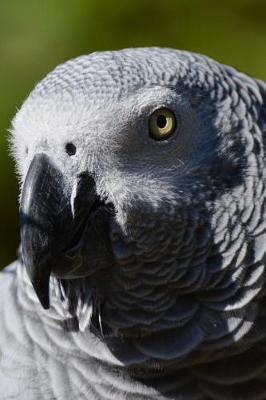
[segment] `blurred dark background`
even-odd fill
[[[18,190],[13,161],[9,155],[7,140],[10,121],[35,84],[57,65],[68,59],[97,50],[106,50],[142,46],[162,46],[189,50],[203,53],[255,76],[266,80],[266,0],[234,0],[221,2],[198,0],[166,0],[162,1],[150,0],[125,1],[121,0],[48,0],[44,1],[34,0],[0,0],[0,183],[0,268],[16,258],[16,251],[19,240],[18,209]]]

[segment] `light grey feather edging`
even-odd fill
[[[266,321],[265,310],[265,272],[266,230],[265,171],[266,88],[264,83],[200,55],[168,49],[148,48],[98,53],[80,57],[56,68],[32,92],[13,121],[11,139],[22,191],[30,165],[36,155],[43,154],[61,171],[66,187],[64,196],[71,199],[73,209],[79,180],[85,173],[93,177],[100,199],[113,205],[116,214],[109,218],[108,240],[99,234],[106,220],[98,224],[93,236],[85,230],[80,262],[72,278],[65,279],[64,274],[56,277],[56,265],[50,280],[50,310],[43,310],[35,294],[26,272],[26,267],[20,259],[0,274],[0,399],[31,399],[99,399],[266,400],[265,352]],[[149,134],[148,123],[150,114],[159,107],[169,107],[177,117],[177,128],[175,134],[163,142],[153,140]],[[66,142],[76,145],[76,154],[70,157],[65,151]]]

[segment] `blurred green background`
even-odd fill
[[[18,208],[18,191],[13,162],[8,152],[7,137],[11,119],[35,84],[59,63],[76,56],[98,50],[117,49],[126,47],[147,46],[163,46],[190,50],[203,53],[262,79],[266,79],[266,1],[250,0],[213,1],[179,0],[175,1],[137,0],[126,1],[120,0],[0,0],[0,176],[0,266],[4,266],[16,258],[16,251],[19,241]]]

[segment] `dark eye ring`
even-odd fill
[[[72,143],[70,142],[65,145],[65,150],[68,155],[71,156],[75,155],[76,151],[76,146]]]
[[[154,111],[151,115],[149,119],[149,128],[150,134],[153,139],[159,140],[163,140],[167,139],[175,132],[177,123],[176,118],[174,112],[169,109],[165,107],[163,107]]]

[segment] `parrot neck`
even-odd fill
[[[215,366],[218,362],[223,371],[223,380],[231,384],[232,379],[232,371],[226,367],[228,363],[237,367],[233,370],[243,375],[253,376],[251,372],[255,362],[255,368],[260,368],[261,355],[254,352],[254,357],[250,353],[250,346],[266,336],[265,323],[265,300],[263,295],[258,317],[248,335],[245,336],[246,330],[245,324],[239,332],[243,334],[244,338],[241,342],[241,346],[237,343],[218,349],[204,348],[189,351],[188,344],[193,342],[197,336],[197,330],[194,325],[190,334],[187,330],[182,342],[182,338],[176,330],[174,337],[169,337],[169,330],[163,333],[158,340],[126,339],[115,337],[100,339],[88,329],[81,331],[75,323],[66,322],[69,310],[65,309],[60,302],[56,301],[57,295],[54,281],[51,286],[51,309],[43,310],[33,290],[25,269],[21,264],[17,263],[16,276],[13,286],[12,298],[15,305],[12,309],[12,319],[20,321],[24,328],[19,330],[20,335],[19,339],[34,347],[32,358],[41,352],[43,358],[52,362],[60,361],[60,365],[67,365],[68,376],[75,376],[76,371],[86,371],[82,386],[92,388],[96,391],[101,390],[101,395],[91,398],[98,399],[108,398],[107,392],[112,388],[112,392],[120,398],[125,398],[130,389],[133,397],[142,394],[144,398],[151,398],[155,392],[160,394],[160,398],[173,398],[184,391],[184,396],[190,391],[193,398],[197,395],[197,386],[195,386],[195,376],[204,383],[211,376],[214,382],[219,382],[219,370]],[[177,356],[177,352],[181,353],[185,347],[188,353],[185,357],[181,355]],[[243,371],[238,369],[241,364],[245,365]],[[4,318],[11,319],[10,311]],[[104,376],[108,382],[101,382]],[[216,323],[213,319],[209,327]],[[258,324],[263,329],[256,329]],[[102,392],[106,390],[106,397]],[[246,361],[252,359],[252,363]]]

